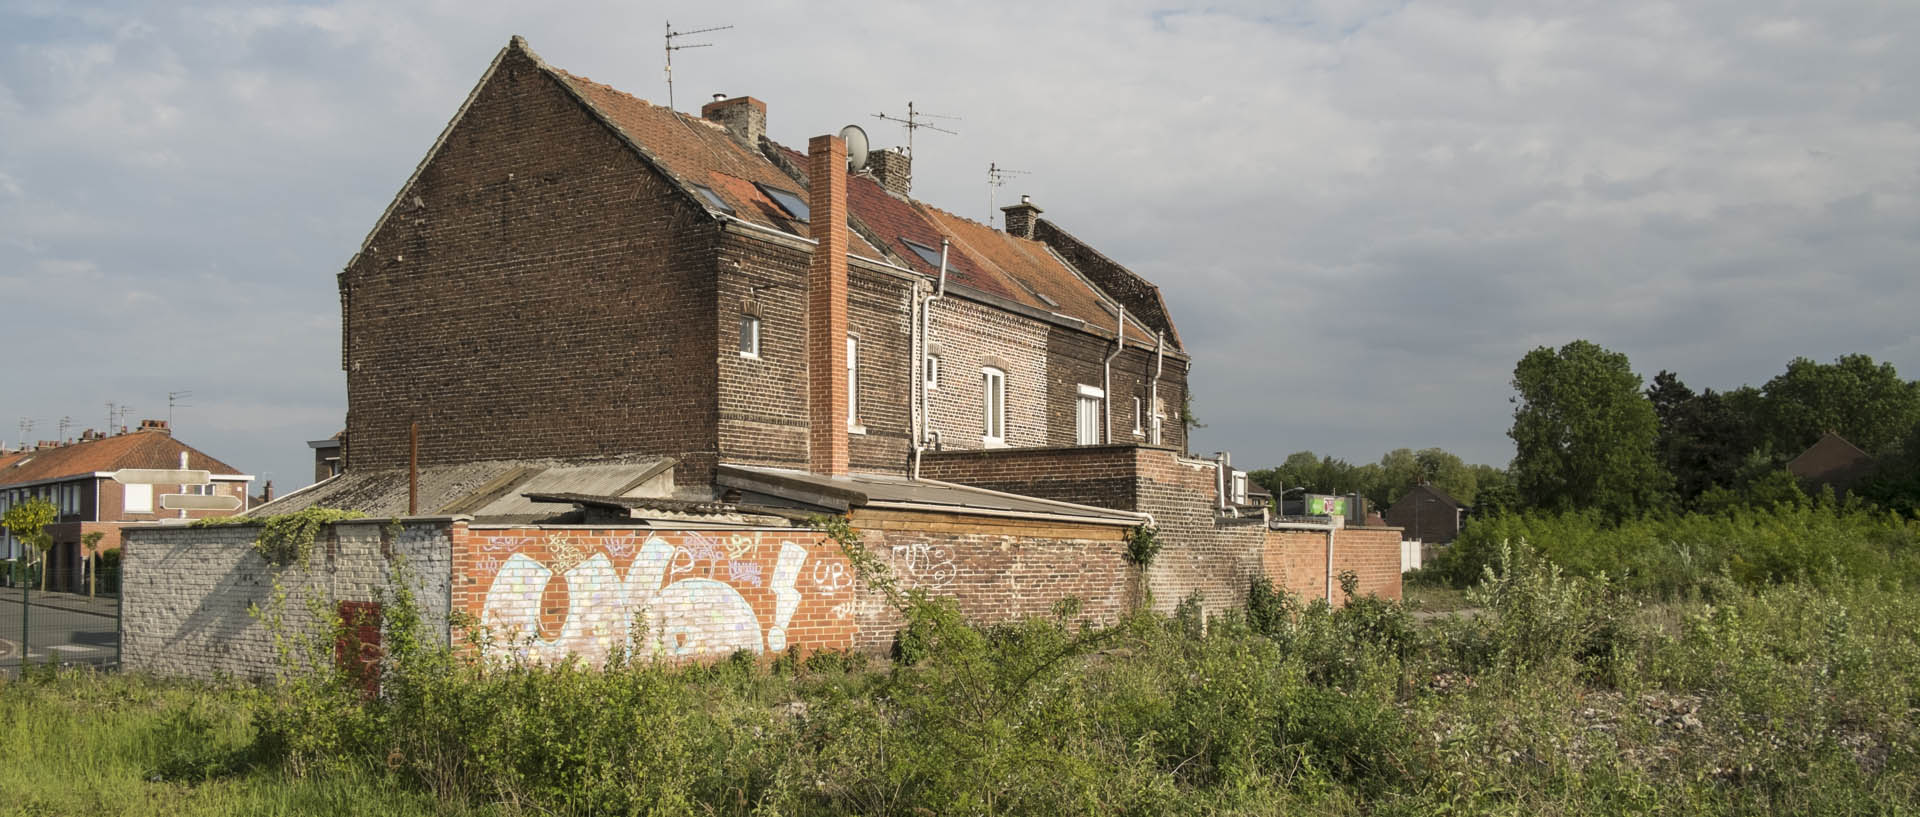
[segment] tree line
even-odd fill
[[[1439,448],[1393,450],[1376,463],[1355,464],[1304,450],[1290,455],[1280,466],[1253,472],[1253,478],[1275,493],[1302,488],[1311,493],[1361,494],[1377,507],[1389,506],[1415,484],[1429,483],[1483,513],[1502,510],[1597,511],[1612,519],[1658,511],[1706,511],[1803,501],[1820,487],[1802,484],[1785,465],[1831,431],[1874,457],[1873,469],[1852,489],[1857,498],[1912,516],[1920,509],[1920,381],[1904,380],[1893,365],[1856,353],[1825,364],[1798,357],[1765,384],[1722,391],[1690,388],[1675,371],[1660,370],[1649,383],[1633,371],[1627,356],[1580,339],[1559,348],[1538,347],[1519,359],[1512,380],[1514,458],[1506,468],[1470,464]]]

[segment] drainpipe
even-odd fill
[[[938,433],[931,430],[929,398],[926,387],[925,376],[931,341],[931,309],[933,302],[943,298],[948,268],[950,239],[943,236],[941,246],[941,258],[936,288],[932,294],[921,299],[920,308],[920,342],[918,366],[912,376],[917,379],[918,407],[918,430],[914,439],[912,479],[920,479],[920,464],[929,439],[938,440]]]
[[[1226,513],[1226,473],[1229,461],[1229,452],[1221,451],[1216,453],[1213,459],[1216,465],[1216,509],[1222,516]]]
[[[1118,356],[1124,348],[1124,331],[1126,311],[1125,306],[1119,306],[1116,315],[1116,336],[1114,348],[1103,360],[1103,423],[1105,427],[1104,440],[1106,444],[1112,444],[1111,404],[1112,400],[1111,371],[1111,364]]]
[[[1325,598],[1330,606],[1333,600],[1334,570],[1334,552],[1335,530],[1336,526],[1329,526],[1326,532],[1326,557],[1325,580]]]
[[[1156,358],[1154,374],[1150,386],[1147,410],[1149,412],[1150,440],[1153,445],[1161,445],[1161,432],[1158,406],[1157,387],[1162,374],[1164,359],[1164,332],[1156,331]]]

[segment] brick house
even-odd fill
[[[712,498],[716,464],[805,469],[816,459],[866,473],[909,474],[918,455],[932,450],[1122,444],[1186,447],[1180,415],[1190,363],[1156,288],[1045,219],[1030,201],[1007,207],[1005,232],[972,222],[908,197],[909,157],[887,150],[852,175],[820,145],[802,154],[766,138],[767,105],[748,96],[709,103],[700,119],[676,113],[547,65],[517,37],[498,56],[339,277],[349,409],[343,460],[348,470],[407,465],[414,424],[422,467],[466,461],[656,455],[677,460],[676,488],[685,498]],[[846,406],[842,423],[813,423],[812,399]],[[814,306],[832,326],[812,337]],[[833,278],[832,292],[811,284],[813,274]]]
[[[15,452],[0,460],[0,511],[32,498],[47,499],[59,513],[47,530],[53,541],[48,557],[48,587],[79,590],[83,558],[119,548],[121,529],[131,523],[200,518],[221,513],[209,511],[169,511],[161,508],[158,496],[169,486],[123,485],[112,480],[112,473],[124,468],[157,469],[189,468],[211,472],[210,486],[178,486],[180,493],[208,493],[231,496],[247,501],[249,483],[255,478],[174,438],[164,420],[143,420],[137,429],[109,436],[87,429],[76,443],[45,442],[28,451]],[[10,534],[0,530],[0,558],[20,558],[23,546]],[[83,550],[83,536],[96,531],[104,535],[90,552]]]
[[[1410,538],[1437,544],[1451,543],[1459,535],[1469,508],[1444,491],[1430,484],[1420,484],[1412,487],[1382,513],[1387,523],[1405,529]]]

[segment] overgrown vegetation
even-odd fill
[[[318,533],[326,525],[339,521],[364,518],[364,512],[317,507],[310,507],[296,512],[258,518],[236,517],[213,517],[194,521],[193,526],[207,527],[258,524],[261,530],[253,543],[254,551],[271,565],[279,567],[296,566],[304,567],[309,564]]]
[[[1559,567],[1529,547],[1499,548],[1469,594],[1481,613],[1418,624],[1398,603],[1360,597],[1337,609],[1254,584],[1245,612],[1202,621],[1196,598],[1171,615],[1139,612],[1110,627],[1082,627],[1070,603],[1050,617],[985,628],[968,625],[950,603],[909,594],[901,658],[890,661],[832,652],[679,667],[615,659],[604,667],[468,663],[425,636],[406,593],[388,599],[387,661],[379,697],[368,699],[349,675],[324,671],[291,675],[265,690],[193,690],[130,679],[65,676],[0,687],[0,747],[41,762],[0,771],[0,800],[54,812],[96,803],[129,811],[147,795],[179,812],[230,801],[234,809],[344,811],[333,796],[365,798],[352,811],[537,814],[963,814],[1896,813],[1920,807],[1920,599],[1877,580],[1752,582],[1711,574],[1672,602],[1648,605],[1621,580]]]

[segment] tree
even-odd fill
[[[52,503],[42,497],[33,497],[12,506],[0,515],[0,523],[19,541],[34,552],[36,562],[43,560],[45,552],[50,545],[50,536],[44,529],[57,518],[57,509]],[[45,572],[43,568],[42,577],[44,588]]]
[[[1745,459],[1759,443],[1754,414],[1741,408],[1741,402],[1752,403],[1753,389],[1742,389],[1738,398],[1707,389],[1697,395],[1673,373],[1664,370],[1657,374],[1646,394],[1660,422],[1656,447],[1659,462],[1672,478],[1675,492],[1682,504],[1691,507],[1704,492],[1715,487],[1732,488]]]
[[[1509,433],[1517,448],[1513,468],[1519,494],[1526,504],[1552,510],[1595,508],[1617,517],[1645,510],[1664,492],[1666,480],[1654,456],[1659,420],[1626,356],[1580,339],[1557,350],[1540,346],[1518,361],[1512,383],[1516,391],[1514,421]]]
[[[1761,414],[1767,441],[1772,443],[1775,457],[1792,458],[1816,441],[1824,432],[1833,431],[1869,453],[1878,454],[1898,445],[1920,419],[1920,383],[1902,380],[1892,363],[1875,363],[1869,355],[1844,355],[1829,365],[1798,357],[1788,364],[1787,371],[1763,384]]]
[[[1475,491],[1472,507],[1474,516],[1487,516],[1498,515],[1521,507],[1519,497],[1509,472],[1492,465],[1470,465],[1474,477]]]

